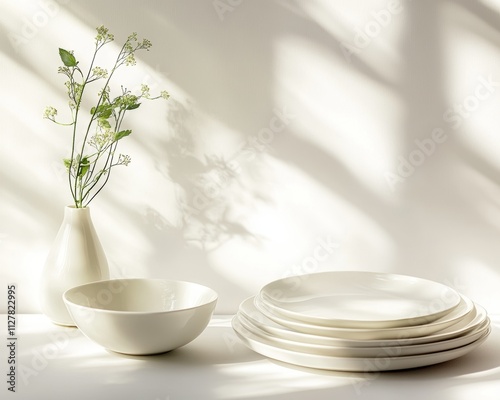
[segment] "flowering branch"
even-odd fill
[[[71,122],[63,123],[57,120],[58,110],[50,106],[45,109],[43,117],[59,125],[72,127],[71,156],[63,160],[68,172],[68,179],[70,190],[76,208],[86,207],[104,187],[108,181],[112,168],[121,165],[127,166],[132,159],[127,155],[121,154],[115,157],[118,142],[132,133],[129,129],[122,130],[122,123],[127,112],[139,108],[142,99],[155,100],[160,98],[169,99],[169,94],[163,90],[158,96],[150,96],[150,88],[146,85],[141,85],[141,94],[135,95],[122,86],[121,93],[116,97],[110,98],[110,82],[116,70],[122,66],[132,66],[136,64],[135,53],[140,50],[149,50],[152,44],[149,40],[145,39],[138,41],[136,32],[130,35],[122,47],[110,71],[94,65],[99,51],[107,44],[113,41],[114,37],[105,26],[97,27],[94,51],[90,65],[86,73],[80,69],[79,64],[72,51],[59,49],[59,53],[63,66],[59,67],[58,72],[69,78],[65,83],[69,100],[68,104],[71,114]],[[88,85],[100,80],[105,80],[104,87],[99,91],[97,101],[90,111],[90,117],[84,133],[79,153],[77,149],[79,120],[83,96]]]

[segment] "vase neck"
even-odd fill
[[[64,219],[68,221],[86,221],[90,220],[91,216],[90,215],[90,207],[78,208],[74,206],[66,206],[64,210]]]

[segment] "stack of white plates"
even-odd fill
[[[396,370],[420,367],[444,362],[463,356],[481,344],[490,332],[490,322],[484,309],[450,287],[436,282],[409,276],[370,272],[332,271],[291,277],[278,280],[264,286],[258,294],[242,302],[232,322],[233,328],[245,345],[264,356],[295,365],[322,369],[363,372]]]

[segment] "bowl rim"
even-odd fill
[[[112,279],[108,279],[96,281],[72,287],[63,292],[62,297],[65,304],[71,306],[103,313],[120,314],[144,315],[165,314],[169,314],[187,311],[208,306],[217,302],[218,300],[218,293],[210,287],[200,284],[196,282],[172,279],[152,278],[114,278]],[[212,292],[214,298],[211,300],[196,306],[181,308],[173,310],[149,311],[134,311],[114,310],[103,308],[98,308],[75,303],[67,298],[69,292],[77,289],[98,284],[104,284],[116,281],[153,281],[172,282],[184,284],[195,285],[207,289]]]

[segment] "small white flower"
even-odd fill
[[[107,70],[97,66],[92,69],[92,73],[95,78],[107,78],[108,74],[108,72]]]
[[[57,109],[51,106],[48,106],[44,111],[44,115],[43,117],[47,119],[52,119],[52,121],[57,114]]]
[[[130,156],[122,154],[120,154],[119,157],[118,164],[119,164],[123,165],[128,166],[128,165],[131,161],[131,160]]]

